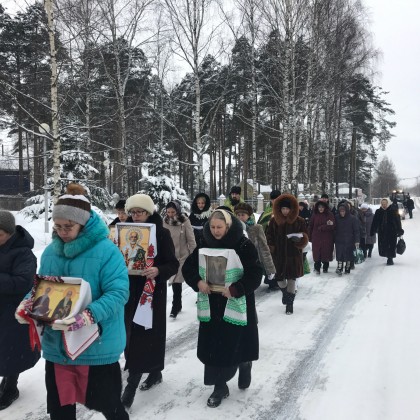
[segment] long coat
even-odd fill
[[[314,211],[310,220],[308,229],[309,237],[309,241],[312,242],[312,246],[313,258],[315,262],[320,261],[325,262],[333,260],[334,242],[334,236],[336,224],[334,216],[329,208],[324,206],[325,209],[323,213],[319,213],[319,208],[320,202],[317,202],[314,207]]]
[[[372,236],[371,233],[371,227],[373,222],[373,218],[374,216],[371,208],[370,208],[365,211],[366,230],[366,243],[367,245],[371,245],[376,243],[376,234],[375,232]]]
[[[243,227],[238,219],[232,217],[232,225],[225,236],[221,240],[216,240],[211,233],[208,222],[204,228],[204,247],[211,248],[217,248],[234,249],[240,258],[244,271],[243,277],[230,286],[232,296],[238,298],[245,295],[247,308],[247,326],[234,325],[223,320],[227,299],[217,292],[209,295],[211,318],[209,322],[200,322],[197,352],[197,356],[202,363],[209,366],[220,367],[234,366],[242,362],[256,360],[259,356],[259,344],[254,291],[260,286],[262,275],[262,270],[255,247],[250,240],[243,236]],[[188,285],[198,293],[198,283],[201,279],[199,273],[199,253],[197,248],[187,259],[183,268],[183,273]]]
[[[396,258],[396,249],[397,237],[403,235],[404,231],[401,226],[401,219],[396,209],[391,205],[385,210],[381,207],[376,210],[371,227],[370,232],[371,235],[378,233],[378,247],[379,255],[388,258]]]
[[[278,280],[291,279],[295,279],[303,276],[303,256],[302,251],[308,243],[308,237],[306,223],[304,219],[298,216],[299,212],[298,202],[294,196],[289,194],[282,194],[273,201],[273,216],[270,220],[267,232],[267,242],[269,246],[276,269],[276,277]],[[280,203],[285,199],[289,200],[291,204],[291,209],[287,217],[282,216]],[[297,242],[293,241],[286,236],[292,233],[302,233],[303,237]]]
[[[0,376],[6,376],[22,372],[34,366],[40,357],[39,352],[32,352],[30,346],[28,325],[22,325],[17,322],[14,316],[16,309],[26,294],[30,291],[36,271],[36,259],[31,250],[34,244],[34,240],[26,230],[20,226],[16,226],[15,234],[4,244],[0,248]]]
[[[154,223],[156,226],[157,254],[153,265],[159,269],[159,274],[156,278],[156,284],[153,296],[153,321],[152,328],[147,330],[143,327],[133,322],[134,315],[136,311],[146,280],[145,276],[129,275],[130,287],[130,296],[125,308],[125,320],[127,335],[127,345],[125,351],[126,364],[125,368],[137,373],[149,373],[153,371],[163,370],[164,366],[166,335],[166,312],[167,282],[169,278],[177,273],[179,263],[175,255],[174,245],[168,230],[164,228],[162,219],[156,212],[147,219],[146,223]],[[127,222],[133,222],[130,217]]]
[[[262,226],[258,224],[250,225],[246,224],[246,230],[249,238],[257,249],[259,260],[263,266],[264,269],[267,274],[274,274],[276,271],[272,258],[265,234]]]
[[[174,279],[169,282],[172,283],[182,283],[184,280],[182,273],[182,267],[186,259],[193,251],[196,247],[196,243],[194,233],[189,219],[182,214],[176,222],[166,217],[164,219],[164,227],[169,230],[175,249],[175,254],[179,262],[179,266],[178,271]]]
[[[342,204],[338,206],[338,211],[335,217],[336,219],[336,232],[335,236],[336,258],[337,261],[354,261],[354,256],[353,252],[355,249],[355,244],[360,242],[360,223],[356,216],[351,215],[347,204]],[[344,208],[346,212],[343,218],[339,212],[340,208]]]

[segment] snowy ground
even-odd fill
[[[256,294],[260,339],[260,360],[254,363],[251,387],[245,391],[238,390],[236,377],[229,382],[230,397],[214,410],[205,405],[212,388],[203,385],[203,367],[196,357],[197,324],[194,291],[184,287],[183,298],[183,310],[176,320],[168,319],[166,363],[163,383],[148,392],[138,391],[129,418],[184,419],[284,419],[333,420],[420,419],[418,392],[420,386],[419,321],[420,307],[418,303],[420,292],[416,250],[420,248],[420,200],[416,200],[417,209],[412,220],[403,221],[407,251],[396,259],[394,266],[386,266],[384,258],[379,257],[375,247],[373,257],[357,267],[350,275],[339,277],[335,274],[336,263],[332,262],[331,272],[320,276],[310,274],[300,279],[294,314],[286,317],[279,292],[268,293],[266,286],[262,285]],[[42,359],[34,368],[21,374],[19,384],[21,397],[6,410],[0,413],[0,419],[33,420],[47,419],[44,380],[44,364]],[[43,221],[28,223],[17,214],[18,222],[26,227],[36,239],[35,253],[39,258],[49,239],[43,232]],[[80,406],[77,419],[103,419],[102,414],[89,412]],[[171,289],[168,289],[168,315],[170,309]]]

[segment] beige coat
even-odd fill
[[[189,220],[187,217],[181,217],[179,224],[174,224],[168,223],[166,218],[164,218],[164,227],[169,230],[174,244],[175,250],[175,254],[180,264],[177,275],[169,279],[169,284],[176,283],[182,283],[184,280],[182,273],[182,268],[185,261],[188,256],[193,252],[196,247],[196,243],[194,234],[193,229]]]
[[[276,271],[264,232],[263,227],[260,225],[256,224],[251,226],[247,225],[247,230],[248,236],[256,248],[258,252],[259,259],[264,268],[267,275],[274,274],[276,273]]]

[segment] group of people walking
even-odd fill
[[[153,262],[137,274],[129,274],[126,262],[121,252],[109,238],[109,228],[93,210],[83,187],[77,184],[70,184],[54,206],[52,217],[54,223],[52,241],[42,254],[38,274],[46,276],[80,277],[90,284],[92,300],[82,312],[64,320],[43,325],[42,354],[45,360],[45,377],[47,393],[47,410],[51,419],[76,419],[76,402],[101,412],[108,419],[129,419],[126,409],[133,404],[137,390],[147,391],[162,381],[165,357],[167,284],[173,288],[173,299],[170,317],[176,319],[182,309],[182,284],[184,280],[197,294],[197,316],[200,322],[196,355],[204,366],[204,384],[215,386],[207,402],[208,407],[217,407],[229,394],[228,382],[238,372],[238,388],[247,389],[251,382],[252,362],[259,358],[259,343],[254,291],[259,287],[264,272],[269,282],[275,282],[282,292],[282,302],[286,307],[286,314],[292,314],[296,291],[296,280],[303,275],[303,250],[311,240],[316,273],[327,272],[335,247],[339,273],[349,273],[354,249],[360,246],[370,257],[375,234],[379,234],[379,253],[390,261],[395,257],[396,238],[404,233],[386,198],[381,201],[381,208],[373,215],[369,206],[362,206],[354,216],[349,203],[340,203],[335,217],[324,200],[317,202],[308,221],[299,215],[299,203],[293,195],[272,191],[270,204],[257,223],[251,206],[240,198],[241,188],[233,187],[225,205],[212,210],[209,196],[202,192],[194,198],[189,216],[183,213],[178,201],[169,201],[161,217],[149,195],[137,194],[117,203],[117,218],[111,223],[146,223],[156,226],[156,250]],[[28,328],[31,290],[36,269],[36,259],[32,251],[34,241],[25,229],[16,225],[11,212],[0,211],[0,338],[0,374],[3,378],[0,387],[0,410],[8,407],[19,395],[17,384],[19,373],[34,366],[40,356],[39,352],[30,350]],[[74,360],[67,354],[63,340],[63,331],[77,331],[93,324],[98,324],[100,336]],[[209,280],[210,266],[206,266],[208,255],[214,255],[217,262],[229,255],[223,274],[222,284],[216,292]],[[136,310],[145,293],[152,302],[152,328],[134,322]],[[123,387],[119,358],[123,352],[125,356],[124,370],[128,371],[127,384]]]

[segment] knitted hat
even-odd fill
[[[321,195],[321,198],[325,199],[329,199],[329,198],[328,194],[325,193]]]
[[[252,217],[253,213],[253,209],[252,206],[246,203],[238,203],[234,208],[234,210],[235,214],[240,213],[245,213]]]
[[[124,210],[125,208],[126,200],[120,200],[116,203],[115,208],[115,209],[119,209]]]
[[[272,191],[271,191],[270,195],[270,199],[273,200],[280,196],[281,194],[282,193],[278,190],[274,190]]]
[[[230,194],[234,193],[235,194],[241,194],[241,187],[239,186],[235,186],[231,187],[231,189]]]
[[[286,199],[282,199],[279,203],[278,207],[281,208],[286,207],[290,209],[291,207],[291,203],[289,199],[285,198]]]
[[[59,197],[59,198],[53,209],[52,216],[53,220],[60,218],[63,219],[70,220],[84,226],[90,218],[91,204],[87,197],[85,195],[86,191],[82,185],[74,183],[72,183],[67,186],[67,190],[65,194]]]
[[[369,205],[366,203],[362,203],[360,207],[362,209],[369,209]]]
[[[125,208],[127,212],[134,208],[140,208],[145,210],[151,215],[153,214],[155,210],[155,206],[152,199],[149,195],[143,194],[135,194],[127,199],[126,202]]]
[[[0,210],[0,230],[2,230],[7,233],[12,234],[14,234],[15,230],[15,219],[13,214],[8,211],[4,210]]]
[[[298,203],[298,205],[302,207],[306,207],[306,203],[305,203],[301,201],[301,202]]]

